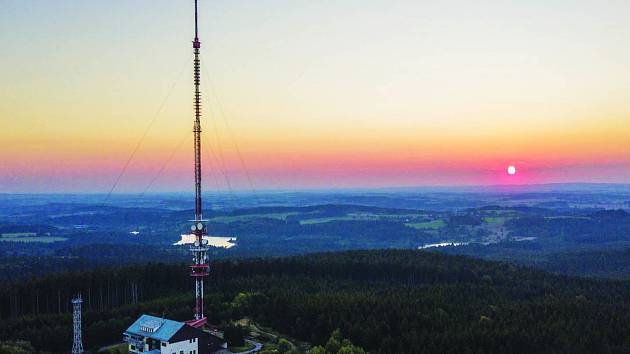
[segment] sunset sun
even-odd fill
[[[507,167],[507,173],[510,175],[515,175],[517,171],[515,166],[513,165],[511,165]]]

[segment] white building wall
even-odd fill
[[[168,343],[167,346],[161,346],[161,354],[180,354],[181,350],[185,354],[193,354],[191,353],[199,354],[198,345],[198,341],[196,337],[192,343],[188,340],[172,343]]]

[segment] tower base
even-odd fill
[[[200,328],[204,327],[207,323],[208,321],[207,317],[201,317],[203,318],[185,321],[186,324],[195,328]]]

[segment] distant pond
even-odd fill
[[[217,247],[230,248],[236,246],[236,237],[208,236],[204,236],[203,239],[208,241],[209,246]],[[195,240],[195,234],[187,234],[185,235],[181,235],[181,239],[177,242],[172,245],[182,245],[193,244]]]

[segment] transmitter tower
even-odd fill
[[[202,327],[207,323],[207,319],[204,314],[204,279],[209,275],[209,268],[207,256],[208,250],[208,242],[203,237],[207,235],[207,220],[203,220],[202,211],[201,178],[201,105],[200,78],[200,59],[199,59],[201,43],[198,34],[198,0],[195,0],[194,24],[195,28],[195,32],[194,39],[192,43],[194,56],[193,65],[194,93],[194,118],[193,127],[194,149],[195,204],[195,217],[192,221],[191,231],[195,236],[194,243],[189,247],[193,257],[193,264],[190,266],[191,270],[191,275],[195,282],[195,308],[194,319],[186,323],[195,327]]]

